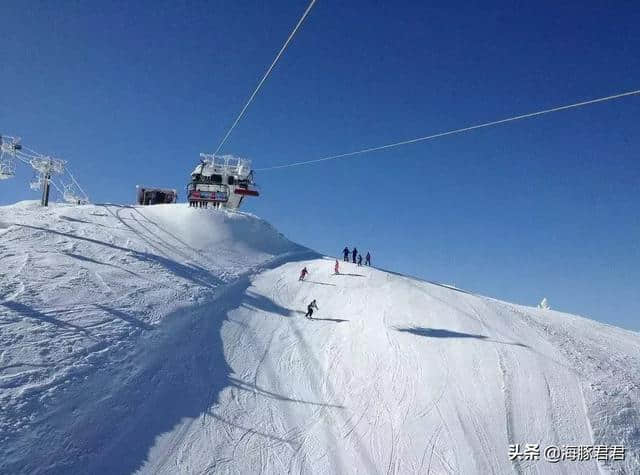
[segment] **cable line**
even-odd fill
[[[232,132],[243,116],[248,107],[251,103],[283,53],[314,5],[317,0],[311,0],[311,1],[307,8],[291,33],[266,72],[251,95],[234,122],[216,149],[214,155],[218,153]]]
[[[310,160],[275,166],[262,168],[257,168],[256,171],[264,171],[306,165],[326,161],[339,159],[400,146],[419,142],[487,127],[528,118],[559,111],[607,101],[633,95],[640,95],[640,89],[617,94],[567,105],[552,108],[498,120],[439,133],[394,143],[331,156]]]

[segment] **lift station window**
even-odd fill
[[[211,179],[212,183],[217,184],[221,184],[222,182],[222,175],[217,174],[213,174],[211,177]]]
[[[228,185],[234,185],[235,181],[235,177],[231,175],[229,176],[228,177]]]

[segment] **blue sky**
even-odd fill
[[[552,307],[640,331],[640,197],[640,96],[633,97],[335,162],[258,173],[263,195],[245,208],[272,222],[291,239],[328,254],[337,254],[345,245],[371,251],[375,264],[403,273],[448,283],[494,297],[534,305],[545,295]],[[328,2],[320,0],[222,151],[251,158],[257,168],[341,153],[638,88],[640,84],[640,8],[636,2],[501,2]],[[94,202],[132,203],[137,183],[184,189],[200,152],[213,151],[308,3],[295,1],[246,2],[39,2],[4,1],[0,7],[3,23],[0,29],[0,133],[20,136],[31,148],[67,159]],[[23,170],[15,180],[0,182],[0,205],[38,197],[26,186],[31,174]]]

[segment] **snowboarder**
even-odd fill
[[[349,260],[349,251],[348,247],[345,247],[343,251],[344,259],[344,261],[348,262]]]
[[[308,272],[305,266],[300,273],[299,281],[304,281],[305,278],[308,273]]]
[[[371,256],[369,252],[367,252],[365,259],[365,265],[370,266],[371,266]]]
[[[353,263],[356,263],[356,259],[357,255],[358,252],[356,247],[355,246],[352,252],[352,259]]]
[[[358,255],[357,265],[360,266],[362,265],[362,256],[363,255],[359,254]]]
[[[307,307],[307,314],[304,316],[307,318],[312,319],[313,309],[319,310],[319,308],[317,306],[316,300],[314,299]]]
[[[336,258],[334,268],[334,274],[336,274],[336,275],[340,273],[339,270],[339,262]]]

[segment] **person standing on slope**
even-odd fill
[[[339,262],[336,258],[334,268],[334,274],[340,274],[339,269]]]
[[[312,319],[313,309],[319,310],[315,298],[307,307],[307,314],[304,316],[307,318]]]
[[[308,273],[308,272],[305,266],[300,273],[299,281],[304,281],[305,278]]]
[[[357,265],[360,266],[362,265],[362,256],[363,255],[359,254],[358,255]]]
[[[344,261],[348,262],[349,260],[349,251],[348,247],[345,247],[343,251],[344,259]]]
[[[358,252],[356,247],[354,247],[352,251],[352,259],[353,263],[356,263],[356,259],[357,255]]]
[[[371,266],[371,256],[369,252],[367,252],[365,259],[365,265],[370,266]]]

